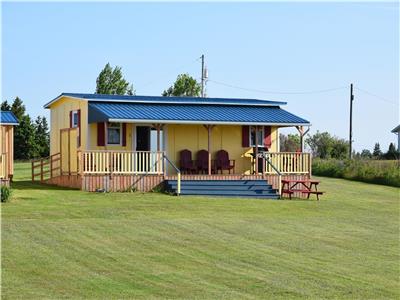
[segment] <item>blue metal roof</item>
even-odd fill
[[[13,112],[9,111],[1,111],[1,124],[14,125],[18,125],[19,123],[17,118],[16,117]]]
[[[273,106],[286,105],[286,102],[266,100],[254,99],[225,98],[213,98],[191,97],[174,97],[152,96],[140,96],[136,95],[132,96],[126,95],[117,95],[95,94],[73,93],[63,93],[43,106],[47,109],[53,103],[64,96],[77,98],[89,101],[120,102],[145,103],[159,103],[163,104],[167,103],[176,104],[197,104],[204,105],[202,104],[217,105],[244,105],[267,106]]]
[[[257,106],[217,105],[167,104],[120,103],[101,102],[89,102],[89,123],[100,122],[139,122],[143,123],[148,122],[196,124],[255,124],[291,126],[298,125],[310,125],[309,121],[301,118],[282,109],[277,106]]]

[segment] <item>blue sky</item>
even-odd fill
[[[186,72],[198,78],[200,74],[200,62],[196,59],[204,52],[209,71],[208,95],[215,97],[244,97],[288,101],[288,110],[311,121],[313,130],[327,131],[340,137],[348,139],[349,83],[355,83],[354,120],[354,149],[372,148],[375,142],[380,142],[383,149],[396,140],[396,136],[389,131],[399,123],[399,4],[381,3],[233,3],[38,3],[20,3],[2,2],[2,99],[12,101],[15,96],[22,97],[31,116],[49,115],[41,106],[62,92],[94,92],[97,75],[106,63],[122,66],[124,75],[134,86],[138,95],[158,95],[171,84],[179,73]],[[258,90],[262,91],[247,91],[222,85],[215,82]],[[290,93],[332,89],[336,89],[328,92],[300,94]],[[294,128],[284,131],[295,133]]]

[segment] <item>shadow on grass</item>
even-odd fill
[[[15,181],[11,183],[11,188],[17,190],[69,190],[78,191],[79,189],[64,187],[53,185],[38,183],[32,183],[32,181],[27,180],[25,181]]]

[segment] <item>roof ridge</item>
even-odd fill
[[[191,97],[187,96],[179,97],[175,96],[171,97],[140,95],[120,95],[100,94],[78,93],[63,93],[46,104],[45,103],[45,108],[49,108],[50,105],[62,97],[69,97],[86,100],[87,101],[132,102],[141,103],[139,102],[148,103],[165,103],[196,104],[202,104],[225,105],[260,106],[275,106],[286,105],[288,102],[270,100],[249,98],[232,98],[202,97]]]

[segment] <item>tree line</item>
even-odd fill
[[[39,116],[34,120],[32,120],[28,113],[27,115],[25,106],[20,98],[16,97],[11,105],[6,101],[1,102],[1,111],[12,111],[19,121],[19,125],[14,127],[14,158],[20,160],[25,160],[49,156],[50,149],[49,142],[50,141],[49,134],[49,128],[47,120],[44,116]]]
[[[349,144],[347,140],[334,136],[326,132],[320,132],[318,131],[314,134],[308,134],[304,144],[310,149],[313,157],[324,159],[334,158],[332,159],[344,159],[348,158],[349,152]],[[399,159],[400,154],[396,149],[394,143],[390,143],[387,151],[383,152],[380,147],[380,143],[376,143],[372,151],[364,149],[360,152],[353,151],[353,157],[363,159],[383,159],[390,160]],[[289,135],[280,134],[280,151],[285,152],[295,152],[300,150],[300,138],[299,134],[287,134]]]

